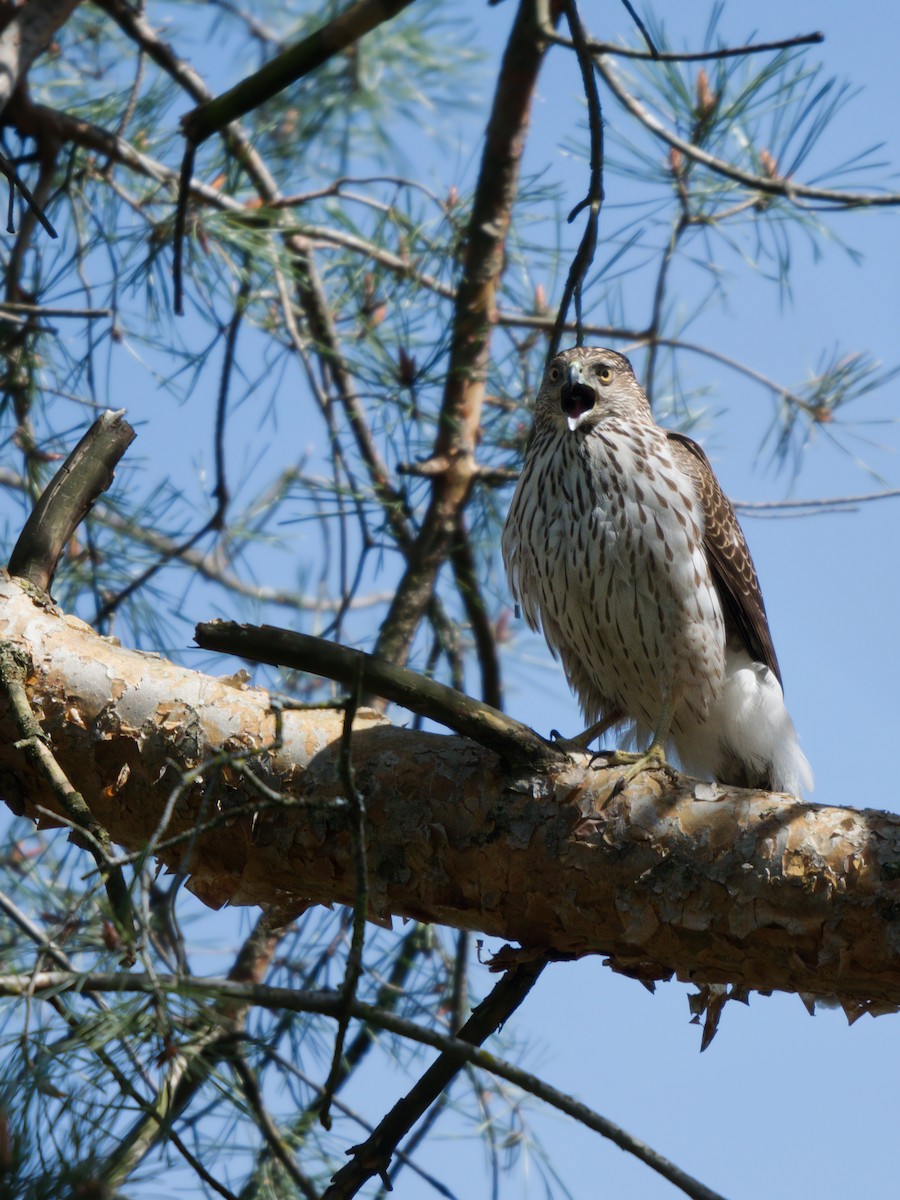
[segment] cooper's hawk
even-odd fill
[[[671,741],[686,771],[725,783],[795,793],[813,788],[811,772],[784,704],[780,674],[755,569],[732,505],[722,492],[704,451],[690,438],[658,426],[627,358],[606,348],[576,348],[560,354],[548,365],[536,403],[534,433],[504,528],[502,546],[510,586],[530,626],[542,629],[552,652],[558,656],[594,733],[619,722],[630,726],[639,745],[650,745],[644,755],[617,753],[612,761],[633,763],[629,777],[646,766],[665,761],[665,746]]]

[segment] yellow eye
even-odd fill
[[[561,373],[559,367],[553,364],[549,369],[548,376],[550,381],[554,383],[560,379]]]
[[[609,383],[613,377],[613,371],[608,365],[602,365],[597,368],[596,374],[598,379],[601,383]]]

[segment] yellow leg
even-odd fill
[[[665,699],[651,744],[646,751],[638,753],[618,750],[606,758],[607,766],[620,766],[627,765],[628,769],[616,783],[612,795],[616,795],[641,772],[652,767],[669,767],[664,750],[674,715],[677,699],[672,695]]]

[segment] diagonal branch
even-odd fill
[[[406,1095],[389,1111],[366,1141],[350,1149],[351,1161],[336,1173],[321,1200],[348,1200],[357,1194],[367,1181],[378,1174],[390,1189],[386,1171],[400,1141],[429,1107],[453,1081],[466,1062],[451,1050],[445,1050]],[[535,960],[518,964],[505,974],[489,995],[478,1005],[453,1039],[480,1047],[521,1005],[547,964],[546,957]]]
[[[286,49],[270,60],[261,68],[224,93],[203,103],[182,118],[182,129],[187,140],[195,146],[260,106],[296,81],[315,70],[380,25],[391,19],[411,4],[414,0],[359,0],[298,43]]]
[[[124,418],[124,409],[116,412],[108,410],[98,418],[72,451],[45,490],[28,519],[8,561],[10,574],[24,578],[45,592],[49,589],[62,551],[98,496],[110,486],[115,466],[136,436],[135,431]]]
[[[269,626],[258,627],[221,621],[198,625],[194,640],[204,649],[233,654],[254,661],[319,674],[353,688],[360,672],[363,688],[423,716],[441,723],[518,764],[563,762],[562,753],[528,727],[499,711],[441,683],[375,655],[341,646],[323,639]]]
[[[492,326],[496,316],[496,295],[503,266],[504,247],[516,197],[532,98],[547,46],[543,33],[545,0],[520,0],[498,77],[467,234],[462,274],[456,297],[445,388],[431,458],[446,465],[433,479],[429,504],[419,532],[409,552],[406,567],[376,643],[376,653],[397,663],[405,662],[418,625],[432,597],[437,576],[451,549],[459,515],[468,500],[476,469],[475,452],[485,391]]]

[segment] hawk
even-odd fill
[[[783,700],[781,677],[755,569],[735,513],[700,445],[684,435],[658,426],[627,358],[604,348],[574,348],[557,355],[547,367],[536,402],[534,432],[503,531],[502,551],[511,589],[531,628],[541,628],[553,655],[559,657],[591,728],[568,744],[582,748],[611,725],[624,724],[647,750],[639,754],[616,751],[611,762],[630,765],[626,780],[648,766],[666,763],[666,747],[672,743],[685,771],[727,784],[798,794],[812,789],[812,775]]]

